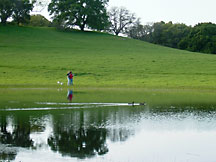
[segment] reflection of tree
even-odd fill
[[[135,112],[134,110],[136,109],[126,108],[122,108],[124,109],[119,108],[118,111],[114,111],[109,112],[108,116],[109,118],[109,123],[113,126],[109,128],[108,129],[108,135],[109,139],[113,142],[117,142],[120,141],[122,142],[127,140],[130,136],[134,135],[134,128],[129,125],[130,123],[135,121],[134,119],[138,120],[137,119],[137,116],[135,119],[134,116],[136,116],[136,113],[133,112]]]
[[[12,138],[10,133],[8,132],[7,131],[7,127],[6,116],[0,116],[1,120],[0,125],[0,147],[1,145],[0,152],[0,160],[14,160],[16,156],[16,153],[15,152],[13,153],[6,151],[5,150],[5,146],[4,148],[2,143],[7,143],[8,141],[12,141]]]
[[[29,120],[30,119],[19,116],[16,116],[16,118],[14,121],[14,128],[10,133],[7,129],[8,124],[7,121],[7,116],[5,115],[1,115],[1,120],[0,127],[1,129],[0,142],[4,144],[9,144],[13,146],[20,147],[28,147],[32,146],[33,142],[30,138],[30,125]]]
[[[108,152],[108,149],[105,143],[106,141],[106,129],[102,128],[99,129],[93,128],[84,129],[86,128],[80,128],[75,132],[72,130],[55,133],[54,136],[53,136],[48,139],[48,143],[51,147],[51,149],[55,151],[59,151],[63,155],[68,155],[72,157],[77,157],[82,158],[89,157],[93,156],[97,154],[102,155]]]
[[[5,145],[0,143],[0,160],[7,161],[5,160],[11,161],[9,160],[14,160],[17,154],[17,149],[9,146],[10,145]]]
[[[134,132],[130,129],[123,128],[119,129],[109,129],[109,137],[111,141],[116,142],[121,141],[121,142],[125,141],[132,135],[134,135]]]
[[[0,160],[5,160],[3,161],[10,160],[15,160],[16,154],[6,153],[1,153],[0,151]]]
[[[108,147],[106,144],[106,140],[108,139],[114,142],[121,141],[126,141],[130,136],[134,135],[134,128],[129,126],[128,124],[135,119],[141,110],[135,112],[136,108],[122,108],[110,107],[108,108],[100,108],[82,109],[64,110],[60,110],[48,112],[50,119],[47,118],[47,112],[39,112],[35,113],[24,111],[26,112],[0,113],[0,143],[5,144],[9,146],[24,147],[30,147],[37,150],[34,146],[33,141],[30,137],[30,133],[35,132],[42,132],[46,130],[45,121],[53,124],[52,129],[53,134],[44,140],[46,141],[44,144],[47,145],[47,140],[49,145],[53,151],[59,151],[62,155],[67,156],[82,158],[92,157],[96,155],[105,155],[108,151]]]
[[[87,112],[80,111],[72,112],[66,115],[65,113],[64,118],[65,119],[57,118],[55,119],[59,121],[54,126],[54,134],[48,139],[48,143],[51,147],[51,149],[55,151],[59,151],[62,155],[69,155],[67,156],[82,158],[89,157],[99,154],[97,155],[102,155],[108,152],[108,149],[106,145],[107,130],[104,128],[99,128],[91,127],[91,121],[93,120],[89,113]]]
[[[79,109],[71,111],[61,113],[53,115],[53,119],[54,123],[53,128],[53,135],[48,138],[48,143],[52,150],[60,152],[62,155],[81,158],[90,157],[96,155],[102,155],[108,153],[108,148],[106,144],[106,140],[109,139],[114,142],[121,141],[126,141],[130,136],[134,135],[134,128],[127,125],[131,120],[135,114],[133,113],[134,109],[128,108],[113,108],[109,108],[83,109]]]

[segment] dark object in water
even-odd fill
[[[146,105],[146,102],[139,103],[135,103],[134,101],[130,103],[127,104],[130,105],[134,106],[137,105],[135,106],[142,105]]]
[[[144,101],[143,103],[139,103],[139,105],[146,105],[146,103]]]
[[[130,105],[134,106],[134,101],[130,103],[127,104]]]

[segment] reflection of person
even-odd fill
[[[69,89],[68,88],[68,93],[67,98],[71,103],[72,101],[73,95],[73,91]]]
[[[68,84],[69,85],[73,85],[73,75],[71,71],[68,73],[67,72]]]

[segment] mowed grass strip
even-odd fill
[[[198,89],[216,89],[216,55],[194,53],[155,45],[141,41],[111,35],[103,33],[93,32],[67,31],[59,31],[53,28],[20,27],[14,26],[0,26],[0,87],[15,86],[48,87],[57,85],[57,81],[62,81],[66,87],[66,75],[67,71],[72,70],[75,75],[74,82],[75,86],[80,87],[130,87],[153,88],[182,88],[189,89],[193,88]]]

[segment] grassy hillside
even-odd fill
[[[114,36],[106,34],[93,32],[81,32],[77,31],[69,32],[64,32],[58,31],[52,28],[34,28],[28,27],[0,26],[0,87],[13,86],[30,86],[34,87],[47,86],[53,86],[57,85],[57,81],[67,82],[66,77],[67,71],[71,70],[75,73],[74,84],[78,87],[134,87],[157,88],[185,88],[208,89],[216,89],[216,55],[210,55],[194,53],[159,46],[136,40]]]

